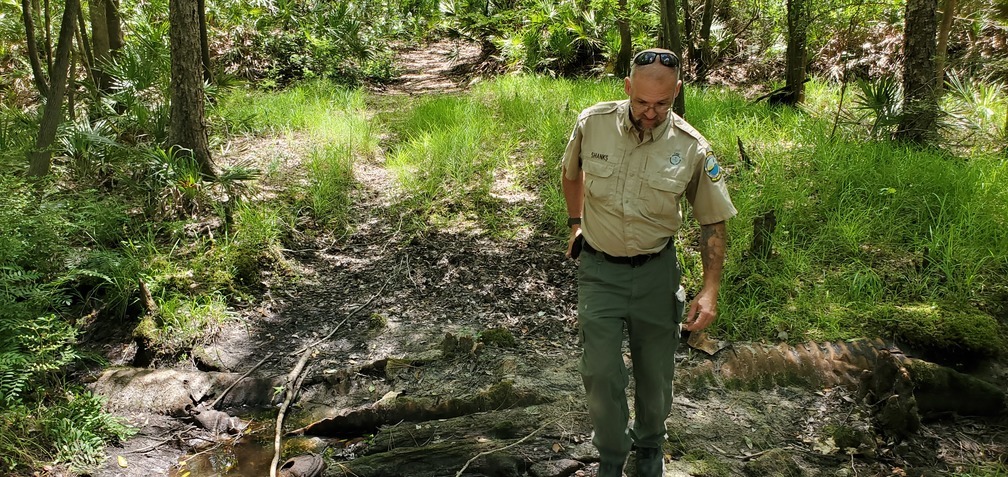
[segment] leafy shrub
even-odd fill
[[[0,177],[0,230],[5,231],[0,237],[0,264],[12,265],[26,271],[36,271],[42,275],[53,273],[59,270],[68,251],[66,240],[71,228],[65,213],[67,204],[53,196],[51,191],[44,189],[41,194],[35,192],[31,185],[11,177]]]
[[[118,133],[119,141],[126,144],[134,144],[142,142],[162,142],[167,138],[169,119],[170,52],[168,39],[169,23],[164,19],[147,22],[137,22],[131,34],[126,36],[126,43],[112,62],[104,67],[106,71],[112,78],[113,91],[108,101],[96,103],[101,109],[99,116],[111,118]]]

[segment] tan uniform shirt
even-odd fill
[[[577,180],[580,172],[584,172],[584,208],[581,228],[586,240],[595,248],[614,256],[632,256],[659,252],[683,223],[680,200],[684,193],[692,208],[694,216],[702,226],[730,219],[737,213],[730,199],[725,185],[724,174],[706,139],[683,119],[670,112],[669,118],[641,138],[629,117],[629,100],[598,103],[581,113],[565,151],[562,162],[567,180]]]

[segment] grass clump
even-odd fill
[[[696,476],[711,477],[726,477],[732,474],[732,470],[730,466],[719,457],[711,453],[701,449],[692,449],[684,454],[681,459],[690,462],[691,466],[691,474]]]
[[[488,346],[494,346],[504,348],[512,348],[517,346],[517,341],[513,334],[510,331],[503,327],[498,327],[485,330],[479,334],[479,341]]]

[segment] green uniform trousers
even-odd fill
[[[666,437],[665,421],[671,409],[675,356],[680,337],[679,324],[683,316],[684,304],[677,296],[680,285],[680,271],[674,247],[670,245],[657,257],[638,267],[608,261],[600,254],[581,253],[578,274],[578,321],[583,353],[579,365],[587,396],[589,415],[594,428],[593,442],[603,462],[623,462],[634,443],[639,447],[660,448]],[[635,418],[633,428],[628,430],[629,412],[626,390],[630,379],[622,357],[624,325],[628,331],[635,385]]]

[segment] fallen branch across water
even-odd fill
[[[267,360],[274,354],[268,353],[264,358],[245,373],[237,379],[230,385],[209,405],[209,409],[214,409],[216,406],[227,394],[230,391],[243,379],[253,372],[254,370],[258,368]]]
[[[283,421],[286,411],[292,401],[300,386],[301,381],[300,376],[308,360],[313,353],[313,349],[308,347],[302,355],[295,367],[288,376],[285,387],[285,398],[280,408],[276,422],[274,442],[274,454],[270,470],[270,477],[276,477],[277,466],[279,462],[280,454],[281,433]]]

